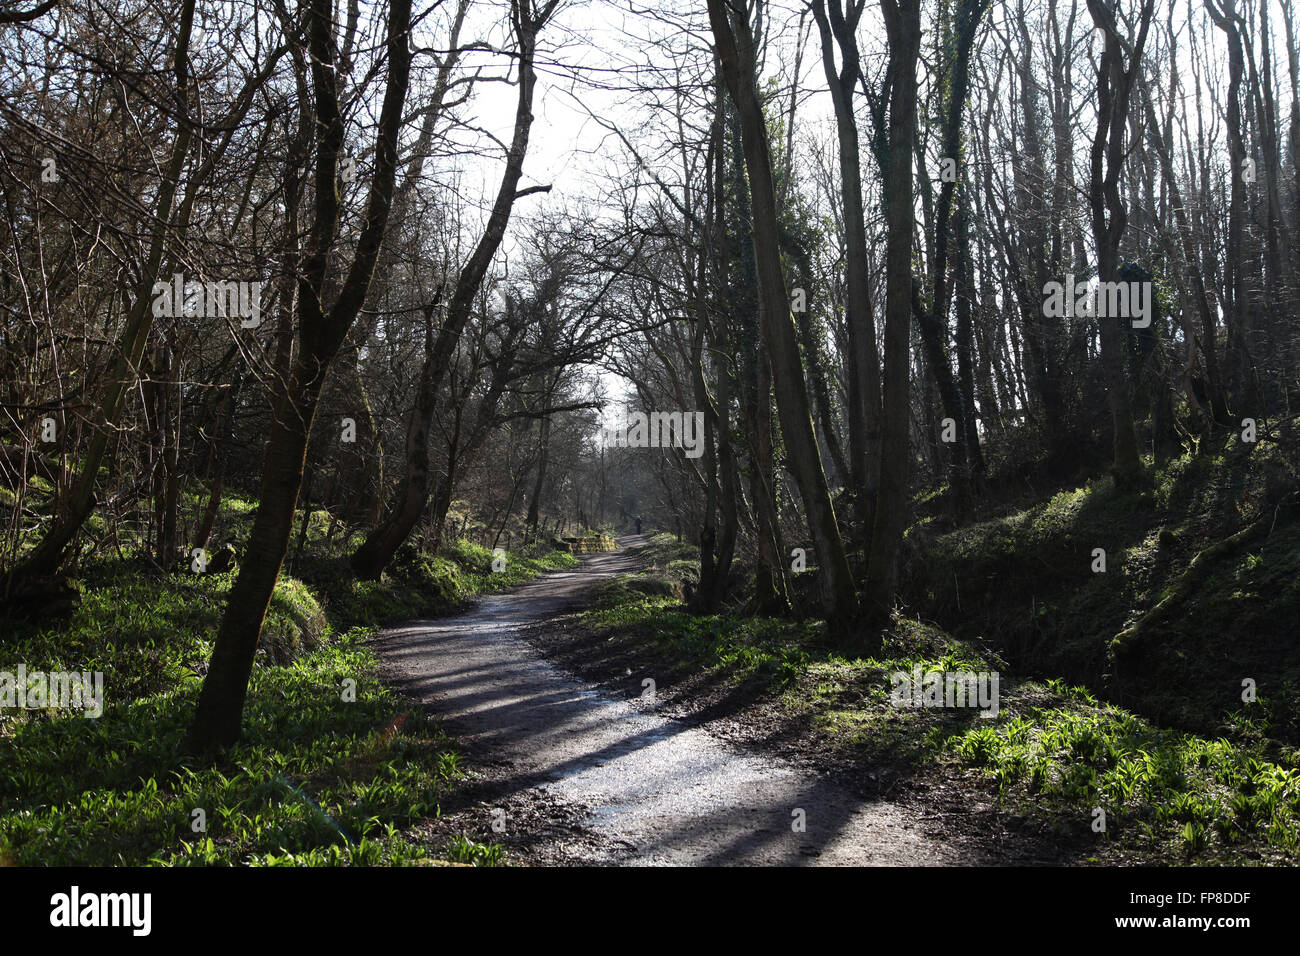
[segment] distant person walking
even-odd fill
[[[642,519],[639,515],[635,520],[636,528],[636,532],[638,535],[642,533]]]

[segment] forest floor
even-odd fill
[[[467,780],[455,742],[379,682],[376,657],[364,639],[382,624],[459,612],[474,598],[576,563],[567,552],[538,548],[509,552],[503,568],[493,550],[458,539],[436,555],[409,553],[378,581],[358,582],[346,562],[360,535],[331,539],[332,518],[320,510],[310,520],[309,547],[278,580],[250,681],[241,742],[221,755],[190,758],[181,750],[236,570],[199,572],[190,567],[159,568],[148,552],[84,560],[67,583],[68,597],[57,607],[19,606],[0,622],[0,684],[12,688],[12,674],[25,665],[28,675],[73,670],[100,678],[102,714],[79,707],[22,707],[0,699],[0,866],[291,865],[495,865],[502,849],[455,836],[440,844],[407,841],[401,831],[438,814],[441,802]],[[245,499],[226,498],[219,524],[224,540],[241,543],[254,509]]]
[[[1098,842],[1083,825],[1065,836],[1053,822],[1000,808],[986,790],[934,773],[930,777],[890,765],[844,767],[822,749],[782,732],[771,708],[718,681],[674,682],[669,693],[656,686],[654,656],[590,654],[594,632],[580,619],[599,587],[642,566],[638,553],[650,535],[619,538],[621,551],[587,556],[575,569],[546,575],[507,592],[486,597],[464,614],[387,629],[371,638],[385,683],[426,708],[453,737],[477,774],[444,801],[439,819],[422,821],[406,838],[433,845],[457,834],[505,847],[508,862],[531,864],[682,865],[796,864],[965,865],[1100,863]]]

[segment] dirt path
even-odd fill
[[[477,759],[486,754],[495,766],[493,794],[505,807],[538,806],[558,817],[566,807],[570,830],[586,832],[588,839],[553,840],[548,862],[655,865],[746,864],[956,864],[973,862],[952,839],[928,836],[919,821],[898,803],[865,800],[831,781],[776,758],[744,752],[700,729],[658,715],[649,699],[612,698],[543,659],[539,652],[518,636],[518,629],[580,606],[595,583],[637,567],[626,551],[589,556],[571,571],[549,574],[507,593],[484,598],[470,611],[454,618],[415,622],[383,632],[375,640],[387,681],[427,706]],[[643,536],[619,539],[624,546],[645,541]],[[505,829],[509,833],[513,809],[506,809]]]

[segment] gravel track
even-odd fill
[[[902,805],[857,796],[828,777],[812,774],[778,758],[742,751],[705,730],[656,714],[650,696],[629,700],[604,693],[547,661],[519,635],[519,630],[582,606],[596,583],[637,568],[636,558],[622,551],[587,556],[573,570],[548,574],[510,591],[481,599],[472,609],[454,617],[409,623],[382,632],[374,638],[386,681],[428,708],[473,755],[490,755],[500,793],[538,797],[547,805],[577,807],[582,827],[596,838],[553,847],[552,861],[620,865],[951,865],[971,861],[951,839],[931,837]],[[649,536],[620,538],[621,547],[644,542]]]

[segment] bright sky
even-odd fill
[[[515,208],[512,233],[520,235],[519,226],[538,210],[584,198],[598,201],[613,178],[634,176],[627,151],[614,135],[590,117],[589,112],[616,124],[646,154],[652,166],[654,151],[663,147],[662,137],[655,137],[655,121],[664,121],[667,110],[652,116],[644,98],[633,108],[629,94],[598,87],[628,86],[636,77],[657,79],[645,66],[668,62],[664,49],[650,50],[649,37],[662,38],[679,50],[689,43],[687,36],[651,12],[677,0],[563,0],[558,17],[542,32],[534,120],[523,185],[552,184],[552,194],[527,197]],[[810,31],[800,71],[799,125],[806,130],[824,123],[830,114],[815,26],[809,17],[803,26]],[[772,41],[765,74],[790,76],[803,0],[775,0],[767,29]],[[510,139],[517,91],[512,84],[484,83],[476,91],[475,119],[503,142]],[[1210,29],[1200,1],[1179,0],[1173,25],[1182,31],[1190,13],[1201,43],[1210,51],[1211,69],[1226,74],[1226,57],[1215,56],[1223,44],[1218,30]],[[513,43],[504,23],[505,6],[472,13],[464,38],[487,38],[496,49]],[[496,160],[472,164],[462,185],[467,198],[493,196],[502,165]],[[864,68],[873,73],[884,44],[878,26],[878,4],[870,3],[860,31]],[[1272,9],[1274,69],[1279,73],[1282,111],[1286,114],[1289,100],[1280,6]],[[985,40],[985,50],[995,50],[1016,12],[1015,3],[998,3],[987,18],[985,28],[997,32]],[[679,1],[695,13],[696,44],[703,47],[710,39],[703,2]],[[501,76],[509,58],[495,54],[477,54],[466,61]],[[1086,44],[1094,29],[1083,0],[1078,1],[1076,33]],[[1090,99],[1087,58],[1081,58],[1078,97]],[[1151,68],[1160,71],[1168,66],[1167,52],[1148,48]],[[1045,5],[1029,0],[1024,5],[1036,25]],[[616,378],[606,375],[610,393],[616,396],[625,391]],[[1093,121],[1085,102],[1080,121],[1086,129]],[[1157,5],[1157,20],[1163,22],[1168,10],[1163,0]],[[1182,77],[1185,97],[1193,81],[1189,69]],[[1063,0],[1057,16],[1068,16],[1069,0]],[[514,240],[508,235],[502,251],[509,255]],[[1214,83],[1226,85],[1226,76],[1214,76]]]

